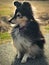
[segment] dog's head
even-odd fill
[[[16,24],[21,24],[23,22],[27,22],[27,21],[32,19],[33,18],[32,15],[32,11],[30,3],[26,2],[21,3],[17,1],[15,2],[14,3],[15,7],[16,5],[16,10],[14,15],[12,19],[8,21],[11,23]]]

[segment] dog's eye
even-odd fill
[[[17,16],[19,17],[22,16],[18,14]]]
[[[22,18],[22,16],[20,12],[19,11],[16,15],[17,17]]]
[[[22,18],[22,15],[19,14],[16,16]]]

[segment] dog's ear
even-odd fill
[[[28,11],[31,11],[31,4],[28,2],[23,2],[22,7]]]
[[[17,1],[15,1],[14,4],[17,8],[21,6],[21,3]]]
[[[31,6],[29,2],[23,2],[23,5],[26,7],[31,7]]]

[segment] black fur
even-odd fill
[[[39,28],[39,26],[37,22],[35,21],[30,21],[26,24],[27,25],[21,28],[19,28],[20,32],[21,35],[25,37],[30,39],[32,42],[32,43],[37,44],[42,50],[44,46],[45,41],[44,38],[44,37],[41,32]]]
[[[39,25],[35,19],[34,20],[34,16],[30,5],[28,2],[25,2],[22,4],[18,2],[14,2],[14,4],[17,8],[15,12],[15,15],[14,16],[9,22],[13,21],[12,20],[17,18],[16,14],[18,13],[16,12],[19,12],[23,15],[21,16],[26,16],[28,19],[27,24],[23,27],[21,28],[18,26],[20,34],[25,37],[30,39],[32,42],[33,44],[33,41],[35,45],[36,43],[42,50],[44,47],[45,40],[44,37],[41,32],[39,26]],[[16,27],[17,27],[17,26],[16,25]]]
[[[15,1],[14,4],[17,8],[22,5],[21,4],[21,3],[17,1]]]

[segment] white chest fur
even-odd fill
[[[18,50],[22,50],[22,46],[26,49],[31,46],[31,42],[26,38],[20,35],[19,29],[14,29],[16,30],[13,29],[12,35],[14,43],[14,45]]]

